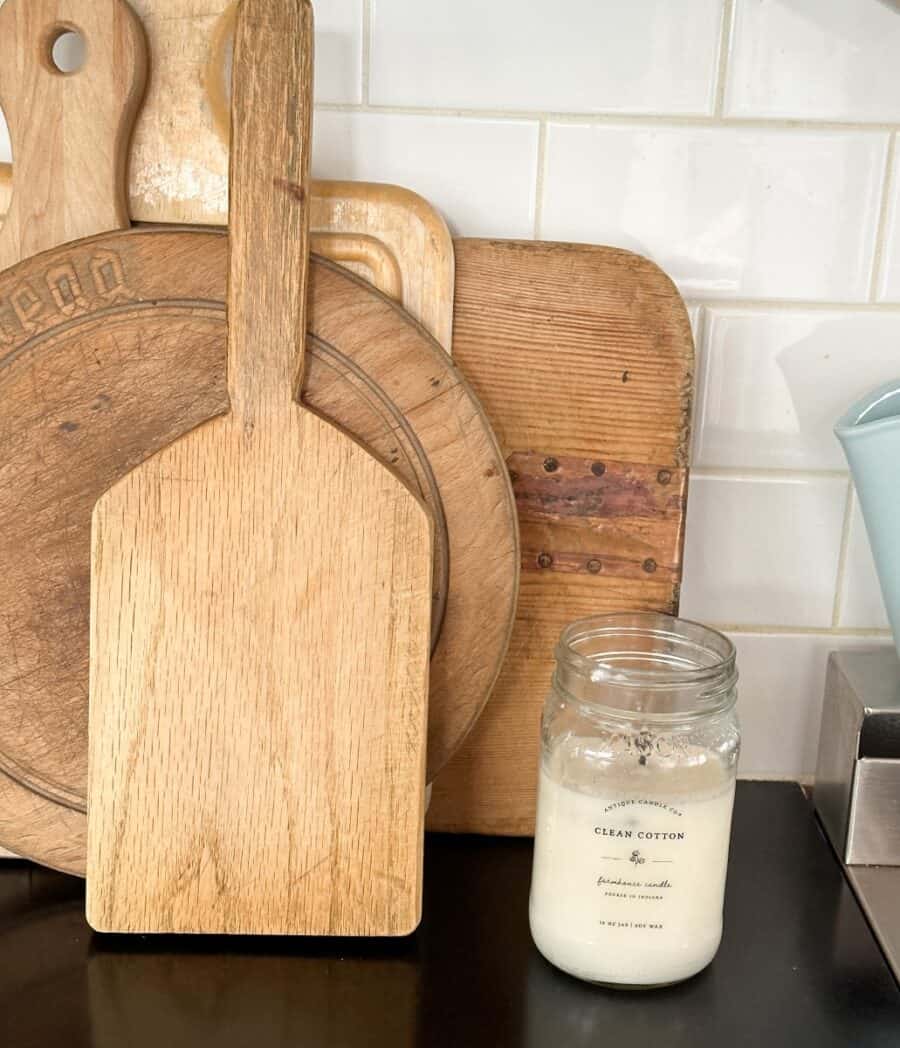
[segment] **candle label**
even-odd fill
[[[658,778],[648,769],[661,795],[628,792],[635,779],[622,776],[605,795],[563,786],[541,771],[531,905],[532,927],[543,951],[568,970],[603,972],[593,977],[617,980],[617,967],[630,957],[637,968],[643,966],[644,950],[670,949],[674,956],[711,950],[719,939],[734,786],[726,780],[680,773],[679,789],[665,792],[666,774]],[[630,943],[640,952],[622,954]]]
[[[605,849],[611,853],[598,856],[604,870],[607,864],[622,864],[619,870],[629,869],[628,873],[618,871],[614,874],[602,871],[595,881],[605,899],[641,902],[659,902],[665,899],[666,892],[672,889],[674,883],[657,868],[662,865],[671,866],[677,862],[676,853],[647,847],[648,843],[659,844],[683,843],[688,839],[687,831],[680,829],[667,830],[641,825],[642,816],[635,814],[635,810],[652,809],[652,817],[662,813],[681,819],[685,818],[683,810],[657,800],[628,798],[609,804],[603,810],[604,817],[614,813],[615,823],[594,826],[593,835],[626,846],[623,851]],[[646,921],[606,920],[598,917],[598,926],[663,929],[662,921]],[[641,842],[644,847],[631,847],[630,842]],[[640,878],[639,872],[648,876]]]

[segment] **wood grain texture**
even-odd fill
[[[304,364],[308,256],[308,179],[312,93],[312,11],[308,0],[242,0],[234,57],[228,305],[228,415],[197,428],[126,476],[99,500],[93,514],[88,803],[87,916],[96,930],[119,931],[356,935],[406,935],[420,920],[431,586],[431,519],[422,503],[360,444],[294,400]]]
[[[550,685],[556,642],[564,626],[583,615],[632,609],[678,610],[693,380],[693,341],[684,304],[670,279],[648,260],[616,248],[508,241],[457,240],[454,354],[492,419],[513,479],[521,527],[523,575],[512,642],[491,701],[463,747],[436,780],[427,825],[440,831],[533,834],[541,709]]]
[[[0,234],[0,269],[62,243],[128,225],[125,179],[129,140],[145,83],[146,54],[142,28],[127,4],[119,0],[20,0],[6,3],[0,10],[0,105],[8,122],[20,191],[12,194],[3,210],[8,210]],[[67,76],[59,72],[51,58],[52,45],[63,31],[74,28],[82,34],[88,47],[85,67]]]
[[[41,862],[76,873],[85,870],[84,813],[86,788],[90,516],[95,500],[128,471],[194,427],[229,409],[225,377],[227,237],[218,232],[141,229],[68,245],[0,273],[0,436],[4,450],[0,466],[0,600],[7,611],[0,622],[0,841]],[[337,422],[393,466],[446,523],[447,546],[435,555],[435,578],[447,581],[445,611],[435,590],[435,609],[444,620],[431,662],[428,762],[430,780],[456,750],[483,707],[505,655],[515,610],[519,559],[513,498],[501,451],[472,389],[444,351],[403,310],[341,267],[316,258],[311,267],[307,367],[301,396],[311,407]],[[12,293],[24,288],[35,305],[27,313],[15,310]]]

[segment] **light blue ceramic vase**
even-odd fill
[[[851,470],[858,495],[897,649],[900,655],[900,378],[880,387],[854,404],[836,424],[835,433],[842,445]]]

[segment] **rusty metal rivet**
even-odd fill
[[[549,473],[557,471],[559,467],[558,459],[551,457],[549,457],[544,460],[543,465],[544,470]]]
[[[606,471],[606,465],[602,462],[598,461],[591,464],[591,471],[595,476],[600,477],[604,475]]]
[[[537,564],[540,568],[545,569],[551,567],[553,563],[553,559],[551,555],[545,552],[541,552],[537,557]]]
[[[672,475],[670,471],[666,469],[663,469],[658,472],[657,477],[658,482],[662,485],[668,484],[672,480]]]
[[[643,563],[643,570],[648,573],[654,573],[657,569],[657,562],[651,558],[647,558]]]
[[[600,560],[596,559],[592,559],[587,562],[587,570],[593,574],[597,574],[601,571],[602,567]]]

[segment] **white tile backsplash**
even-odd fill
[[[889,624],[870,546],[858,500],[854,495],[849,527],[840,606],[839,626],[846,628],[873,629],[888,629]]]
[[[695,297],[748,297],[864,301],[868,295],[888,136],[882,132],[671,126],[623,126],[552,122],[548,128],[541,229],[543,237],[614,244],[650,256],[674,278],[684,294]]]
[[[667,270],[690,298],[690,318],[699,346],[694,448],[686,540],[682,613],[737,630],[744,746],[741,774],[780,777],[813,773],[827,651],[891,642],[860,512],[853,502],[842,565],[841,550],[850,481],[830,426],[848,403],[876,383],[900,375],[900,153],[890,187],[883,185],[888,141],[900,123],[900,2],[893,0],[571,0],[556,5],[517,0],[316,0],[317,48],[314,168],[318,176],[395,182],[416,190],[440,207],[457,234],[515,237],[542,237],[622,245],[650,256]],[[726,12],[734,11],[730,38],[720,70],[720,45]],[[0,113],[0,162],[10,159],[9,139]]]
[[[372,10],[371,78],[370,101],[377,105],[507,109],[578,112],[709,114],[713,111],[723,0],[631,0],[627,3],[569,0],[557,5],[513,0],[457,0],[452,3],[417,0],[374,0]]]
[[[689,490],[681,610],[689,618],[732,626],[831,626],[848,484],[840,477],[749,477],[729,475],[701,475],[692,477]]]
[[[694,461],[697,466],[805,470],[847,470],[846,462],[832,427],[850,404],[876,386],[900,375],[900,309],[891,311],[731,308],[707,307],[696,400]]]
[[[456,234],[473,236],[526,237],[533,236],[538,144],[537,122],[410,115],[322,111],[315,114],[313,168],[315,177],[399,183],[423,195],[442,211]]]
[[[745,777],[809,777],[815,772],[828,655],[830,651],[871,650],[889,643],[886,639],[835,635],[811,635],[745,634],[733,633],[740,677],[738,684],[738,713],[742,728],[742,747],[738,773]]]
[[[735,0],[734,24],[725,111],[729,115],[748,117],[808,118],[847,121],[899,122],[900,116],[900,19],[895,3],[882,0]]]

